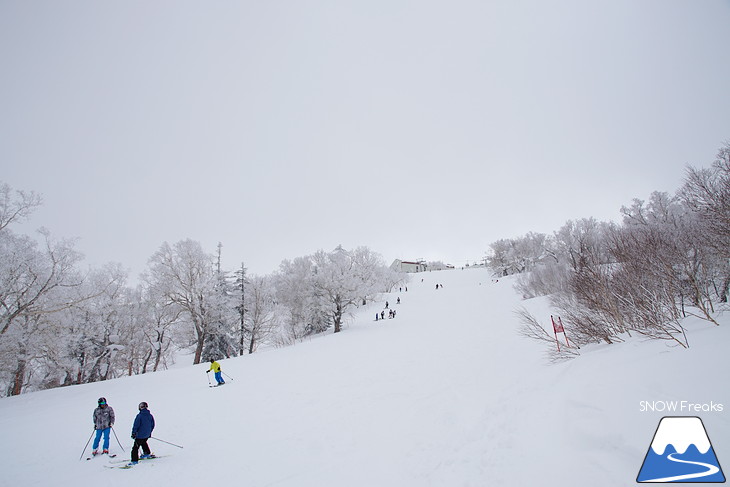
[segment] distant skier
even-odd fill
[[[209,373],[210,371],[214,371],[215,378],[218,386],[225,384],[225,382],[222,377],[222,371],[219,363],[211,358],[211,364],[210,369],[205,373]]]
[[[115,420],[115,414],[113,409],[107,403],[106,398],[102,397],[98,399],[98,406],[93,413],[93,418],[96,434],[93,445],[92,455],[97,455],[100,453],[98,449],[101,437],[104,436],[103,449],[101,453],[104,454],[109,454],[109,441],[110,431],[114,424]]]
[[[378,321],[379,319],[379,313],[376,313],[375,316],[375,321]]]
[[[400,304],[400,297],[398,297],[397,300],[397,304]]]
[[[385,310],[381,311],[381,319],[384,319],[385,315],[385,311],[383,311]]]
[[[389,307],[389,303],[387,300],[385,303],[385,308],[388,309]]]
[[[149,412],[147,402],[141,402],[138,406],[139,412],[134,421],[131,436],[135,440],[131,453],[131,461],[129,465],[136,465],[140,459],[150,458],[154,458],[146,441],[150,438],[155,426],[155,421],[153,415]],[[139,451],[140,446],[143,450],[143,454],[140,458]]]

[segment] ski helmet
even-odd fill
[[[101,407],[101,405],[105,405],[107,402],[105,398],[104,397],[100,397],[98,400],[98,403]]]
[[[146,409],[148,408],[148,404],[145,402],[141,402],[138,407],[140,409],[138,410]]]

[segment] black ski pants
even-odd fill
[[[146,454],[150,454],[150,449],[147,443],[148,438],[136,438],[133,445],[131,453],[131,462],[135,462],[139,461],[139,447],[142,447],[143,453]]]

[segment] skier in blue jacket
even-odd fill
[[[136,465],[140,459],[139,454],[139,447],[142,447],[143,453],[142,458],[154,458],[146,441],[150,438],[155,425],[155,421],[153,415],[149,412],[147,402],[141,402],[138,407],[139,412],[134,421],[131,436],[135,440],[131,453],[131,461],[129,465]]]

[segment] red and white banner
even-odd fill
[[[562,324],[562,322],[556,323],[552,316],[551,317],[551,318],[555,334],[556,333],[564,333],[564,328]]]
[[[565,337],[566,345],[570,348],[570,344],[567,337],[567,333],[565,331],[562,321],[560,317],[558,317],[557,322],[551,314],[551,319],[554,331],[555,338],[558,351],[560,353],[560,344],[557,335],[559,333],[563,333]]]

